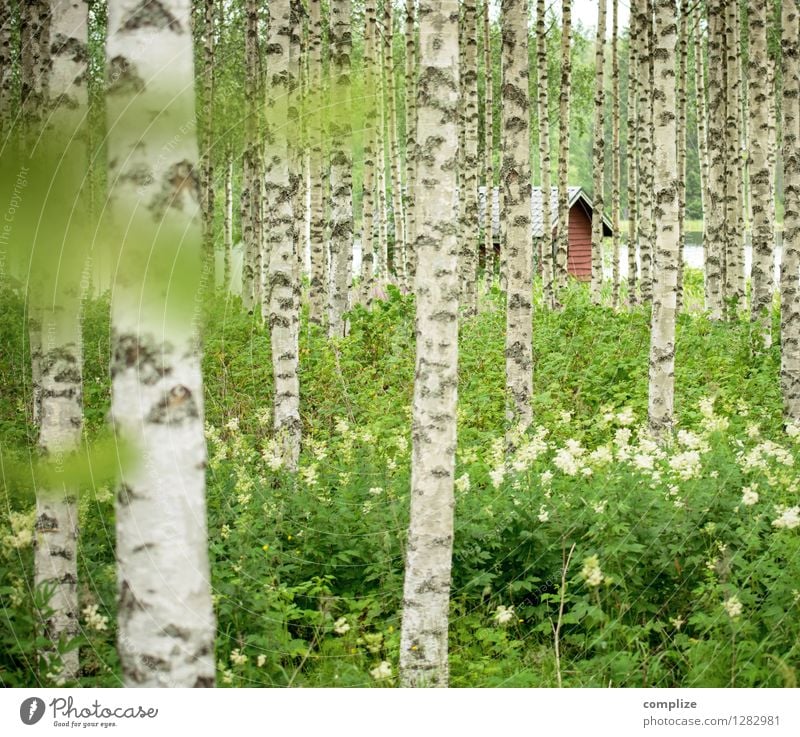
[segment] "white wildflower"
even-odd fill
[[[549,486],[551,483],[554,476],[551,470],[547,470],[541,474],[541,482],[542,486]]]
[[[233,665],[238,666],[244,666],[248,661],[248,656],[240,651],[241,650],[237,648],[233,649],[230,655],[230,660]]]
[[[368,491],[368,493],[372,495],[377,495],[375,496],[382,494],[384,490],[383,487],[375,486],[377,487],[371,487]]]
[[[347,633],[350,629],[350,625],[347,621],[346,617],[341,617],[337,619],[333,626],[333,630],[336,634],[343,635]]]
[[[108,617],[99,614],[99,608],[97,604],[87,605],[83,610],[83,615],[88,627],[96,631],[103,631],[107,630],[108,622]]]
[[[617,414],[617,417],[616,417],[618,424],[625,426],[631,425],[635,420],[632,408],[629,406],[627,406]]]
[[[800,526],[800,506],[789,507],[789,508],[778,506],[776,510],[780,516],[776,519],[772,521],[772,526],[781,529],[793,529]]]
[[[377,681],[385,680],[392,677],[392,665],[387,661],[382,661],[379,665],[369,671],[372,678]]]
[[[257,658],[257,665],[260,669],[261,668],[265,665],[266,661],[266,655],[264,654],[259,654]]]
[[[758,424],[752,423],[747,425],[746,430],[746,434],[749,438],[754,439],[760,436],[760,429]]]
[[[494,618],[498,625],[505,625],[513,621],[515,615],[513,606],[507,607],[499,605],[495,611]]]
[[[588,459],[592,465],[600,466],[610,464],[613,462],[613,454],[609,446],[604,445],[598,447],[589,454]]]
[[[584,563],[581,573],[582,578],[586,581],[587,585],[593,587],[599,586],[603,582],[604,577],[600,567],[599,560],[597,554],[584,559]]]
[[[746,506],[751,506],[757,503],[759,499],[759,495],[753,488],[749,487],[744,487],[742,490],[742,503]]]
[[[562,411],[560,414],[560,418],[561,422],[565,424],[569,424],[572,419],[572,412],[568,411]]]
[[[300,475],[307,486],[312,487],[316,486],[318,482],[317,464],[311,464],[300,469]]]
[[[554,463],[557,468],[565,474],[571,476],[576,476],[579,470],[579,466],[575,457],[566,447],[558,449],[554,458]]]
[[[638,453],[634,455],[633,461],[636,467],[643,470],[652,470],[654,465],[654,458],[652,455],[645,453]]]
[[[593,509],[595,513],[599,514],[603,514],[607,505],[608,500],[602,500],[601,502],[593,503]]]
[[[737,595],[734,594],[726,599],[723,604],[723,606],[730,618],[734,619],[740,616],[743,610],[743,605],[739,600]]]
[[[700,453],[696,450],[689,450],[676,454],[670,459],[669,463],[671,470],[684,480],[689,480],[700,475],[701,469],[701,458]]]
[[[543,504],[542,506],[541,504],[539,512],[537,516],[538,520],[543,523],[549,521],[549,513]]]
[[[498,489],[502,483],[505,476],[505,469],[502,465],[490,471],[489,475],[494,489]]]
[[[465,473],[455,480],[455,486],[456,490],[463,493],[469,491],[471,486],[469,474]]]

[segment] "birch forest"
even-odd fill
[[[19,687],[796,687],[800,674],[800,6],[790,0],[0,0],[0,686]]]

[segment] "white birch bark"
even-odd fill
[[[505,353],[506,363],[506,418],[511,432],[525,431],[532,421],[533,366],[532,349],[532,271],[530,135],[529,128],[527,0],[504,0],[501,5],[502,47],[502,151],[501,182],[505,215],[502,243],[507,256],[507,311]]]
[[[570,102],[571,80],[571,0],[562,0],[561,77],[561,83],[559,103],[559,146],[558,169],[558,211],[557,242],[555,264],[555,281],[559,290],[567,286],[569,240],[568,227],[569,223],[568,190],[569,157],[570,145]]]
[[[463,156],[463,187],[460,191],[463,209],[460,262],[461,282],[461,306],[466,316],[475,315],[477,311],[478,248],[479,234],[477,227],[478,221],[478,145],[477,20],[476,0],[464,0],[463,5],[464,40],[463,59],[464,65],[461,70],[464,99],[464,140],[465,146]]]
[[[233,157],[230,151],[226,152],[227,162],[225,168],[224,193],[224,210],[223,233],[224,251],[223,260],[223,282],[224,290],[227,294],[231,287],[231,263],[233,244]]]
[[[643,303],[649,303],[652,295],[653,269],[653,198],[654,182],[653,141],[653,105],[652,50],[653,20],[652,16],[653,0],[638,0],[637,6],[638,18],[637,23],[640,36],[638,66],[637,70],[639,99],[638,104],[637,132],[640,161],[638,186],[639,194],[637,227],[638,231],[638,246],[640,265],[640,296]]]
[[[415,18],[415,0],[405,0],[405,158],[406,187],[404,208],[405,224],[406,256],[405,270],[409,284],[412,288],[416,268],[415,245],[415,216],[414,212],[415,200],[414,186],[416,161],[416,94],[417,52]]]
[[[748,86],[750,131],[749,144],[749,168],[752,222],[751,316],[754,330],[760,333],[759,342],[767,349],[771,344],[771,308],[774,289],[774,227],[772,202],[774,175],[769,158],[769,98],[772,94],[768,64],[767,27],[767,0],[754,0],[749,10]]]
[[[400,655],[400,678],[405,686],[448,686],[448,618],[453,532],[453,493],[456,441],[458,337],[458,212],[455,163],[457,159],[458,121],[458,0],[419,0],[420,70],[418,89],[417,231],[416,320],[416,368],[412,417],[412,458],[411,505],[404,587]]]
[[[484,127],[484,179],[485,191],[483,217],[483,236],[485,255],[485,270],[488,285],[493,284],[495,267],[494,260],[494,245],[492,216],[494,196],[494,106],[492,46],[489,11],[489,0],[483,0],[482,16],[484,51],[484,72],[485,94]]]
[[[628,248],[627,305],[632,308],[637,302],[636,286],[637,282],[637,234],[639,205],[638,200],[639,167],[640,155],[637,143],[638,131],[638,112],[636,107],[638,98],[638,48],[641,41],[637,14],[632,11],[630,21],[628,68],[627,110],[626,121],[627,198],[628,212]]]
[[[200,277],[201,235],[197,173],[198,146],[194,135],[193,55],[190,28],[190,0],[164,0],[146,5],[136,0],[110,0],[108,10],[107,64],[110,82],[107,97],[110,210],[123,260],[112,294],[112,421],[118,436],[138,450],[138,461],[124,472],[118,492],[116,510],[118,581],[118,647],[125,684],[132,687],[214,686],[214,618],[211,600],[207,546],[205,495],[206,454],[203,421],[203,392],[197,327],[191,315],[191,304],[180,304],[173,296],[160,299],[144,298],[141,266],[154,248],[179,248],[185,270],[174,277],[195,288]],[[166,294],[170,285],[165,281],[150,286],[153,293]]]
[[[612,238],[612,305],[615,310],[619,307],[620,275],[620,197],[621,168],[620,149],[620,89],[618,43],[619,33],[619,23],[618,0],[612,0],[612,151],[611,180],[612,196],[611,217],[613,233]]]
[[[783,80],[782,116],[783,129],[784,226],[780,282],[781,300],[781,383],[786,417],[793,422],[800,420],[800,9],[796,0],[783,0],[781,23],[781,37]]]
[[[650,430],[657,436],[666,437],[673,428],[676,299],[677,293],[678,206],[676,132],[676,82],[675,73],[677,26],[677,8],[674,0],[655,0],[654,59],[654,119],[656,123],[654,147],[654,210],[657,248],[656,261],[658,265],[653,286],[649,379],[649,402],[648,409]]]
[[[606,0],[598,0],[598,21],[595,44],[595,83],[594,116],[593,167],[593,195],[591,257],[591,280],[590,287],[592,304],[600,304],[603,277],[602,268],[605,153],[605,104],[604,83],[606,16]]]
[[[331,8],[331,61],[333,80],[333,98],[336,107],[332,112],[329,130],[331,145],[331,199],[330,258],[331,282],[328,309],[328,334],[332,337],[343,337],[348,329],[343,314],[348,310],[352,275],[353,229],[352,178],[352,130],[350,100],[351,60],[351,0],[333,0]]]
[[[375,131],[378,115],[376,92],[375,58],[377,26],[375,0],[367,0],[365,7],[364,56],[364,77],[366,94],[364,120],[364,140],[362,194],[362,228],[361,293],[363,299],[368,300],[374,286],[375,274],[374,232],[376,164],[375,159]]]
[[[541,270],[545,303],[552,309],[556,307],[555,286],[555,260],[553,250],[552,215],[551,206],[551,169],[550,146],[549,91],[546,27],[545,22],[545,0],[537,0],[536,33],[537,66],[538,76],[538,122],[540,169],[542,197],[542,216],[543,228],[540,251],[542,260]]]

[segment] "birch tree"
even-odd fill
[[[717,320],[722,318],[725,279],[723,265],[726,241],[725,193],[726,171],[725,129],[726,105],[725,82],[725,33],[723,13],[723,3],[719,0],[708,0],[708,64],[709,72],[708,85],[707,132],[709,165],[708,170],[708,210],[704,213],[707,224],[706,230],[708,239],[706,254],[706,299],[711,318]]]
[[[464,186],[460,196],[463,201],[463,221],[462,225],[460,265],[461,277],[461,306],[467,316],[477,314],[478,232],[476,226],[478,222],[478,95],[477,72],[477,17],[476,0],[464,0],[463,6],[464,38],[464,65],[461,70],[463,87],[465,93],[464,108],[465,146],[463,160],[464,170],[462,171]]]
[[[709,152],[707,134],[707,106],[706,102],[707,76],[705,72],[703,33],[700,25],[702,14],[702,8],[698,5],[694,31],[695,107],[696,116],[701,200],[703,219],[703,227],[702,240],[706,265],[709,252],[708,226],[711,215],[710,211],[709,178]],[[708,284],[706,284],[706,307],[709,307],[708,292]]]
[[[558,212],[557,243],[555,263],[555,280],[558,288],[562,289],[567,285],[569,239],[568,228],[569,222],[568,185],[570,137],[570,101],[571,79],[571,0],[562,0],[561,75],[559,106],[559,145],[558,168]]]
[[[494,105],[492,45],[489,10],[489,0],[484,0],[482,8],[484,79],[485,100],[484,105],[484,179],[485,191],[483,215],[483,233],[485,256],[485,269],[489,286],[493,282],[494,274],[493,204],[494,200]]]
[[[676,88],[675,69],[677,29],[676,25],[677,11],[675,0],[655,0],[654,57],[654,118],[655,122],[654,183],[656,238],[657,249],[656,260],[658,265],[653,290],[649,376],[649,426],[654,435],[663,437],[670,433],[673,426],[675,339],[677,285],[678,213],[676,130]]]
[[[653,137],[653,97],[654,82],[652,78],[653,8],[653,0],[638,0],[637,5],[638,18],[637,23],[640,37],[637,75],[639,96],[638,104],[637,130],[639,161],[639,171],[638,190],[639,194],[637,228],[640,269],[640,295],[643,302],[650,302],[652,294],[653,266],[653,193],[654,186]]]
[[[202,95],[200,176],[201,182],[201,208],[203,232],[203,255],[204,279],[209,290],[213,292],[214,278],[214,173],[212,151],[214,136],[213,120],[215,17],[215,0],[203,0],[202,11]]]
[[[224,198],[223,221],[223,286],[226,293],[231,287],[231,264],[233,245],[233,155],[229,149],[225,155]]]
[[[244,67],[245,117],[244,134],[245,138],[242,173],[241,212],[243,250],[242,273],[242,301],[246,310],[253,311],[261,302],[261,234],[262,192],[260,175],[259,126],[260,112],[257,102],[261,93],[258,53],[258,39],[259,29],[257,0],[247,0],[245,11],[246,22],[244,42]]]
[[[780,283],[781,299],[781,381],[786,417],[794,422],[800,421],[800,108],[800,9],[796,0],[783,0],[781,20],[781,37],[783,84],[782,107],[783,139],[784,225]]]
[[[531,399],[533,391],[532,366],[532,287],[530,135],[529,130],[527,0],[503,0],[501,7],[502,50],[502,162],[500,178],[503,191],[503,206],[506,212],[502,236],[507,268],[507,309],[505,353],[506,364],[507,420],[512,431],[525,430],[532,421]]]
[[[594,136],[593,149],[593,198],[591,256],[591,279],[590,290],[593,304],[600,304],[603,275],[602,270],[604,190],[605,152],[605,106],[604,83],[604,61],[606,22],[606,0],[598,0],[598,22],[596,35],[595,58]]]
[[[5,145],[7,135],[9,134],[14,116],[14,64],[17,51],[12,43],[14,19],[14,6],[12,2],[2,2],[0,6],[0,146]]]
[[[612,238],[612,304],[615,309],[619,307],[620,265],[620,187],[621,174],[620,151],[620,89],[618,43],[619,30],[618,21],[618,0],[612,0],[612,154],[611,178],[612,198],[611,216],[613,233]]]
[[[415,18],[415,0],[405,0],[405,163],[406,187],[404,207],[405,225],[406,255],[405,271],[407,275],[409,286],[413,288],[413,281],[416,268],[415,245],[415,215],[414,211],[415,203],[414,187],[416,159],[416,91],[417,57]]]
[[[626,153],[627,173],[628,234],[627,257],[628,266],[627,285],[627,305],[632,308],[637,302],[636,286],[637,280],[637,236],[639,204],[638,199],[639,168],[640,152],[637,145],[638,127],[638,112],[636,108],[638,97],[638,49],[640,42],[640,30],[638,26],[638,15],[632,9],[630,21],[628,68]]]
[[[287,132],[297,130],[297,93],[299,65],[291,57],[299,51],[299,39],[293,39],[299,22],[298,12],[292,12],[290,0],[272,0],[267,47],[268,84],[267,91],[266,203],[271,213],[268,247],[270,256],[264,315],[270,330],[273,375],[274,383],[273,430],[285,465],[292,471],[296,468],[300,450],[301,422],[299,412],[298,345],[299,317],[299,284],[298,261],[295,252],[296,238],[292,196],[293,184],[297,172],[292,170],[292,151]],[[333,18],[337,20],[335,6]]]
[[[416,367],[412,416],[412,461],[410,521],[407,545],[400,652],[400,672],[403,685],[445,687],[448,683],[448,618],[453,536],[454,479],[456,435],[458,341],[458,213],[455,164],[457,155],[458,77],[458,0],[419,0],[420,68],[417,97],[418,107],[417,215],[416,334]]]
[[[685,237],[686,189],[687,99],[688,14],[688,0],[681,0],[678,41],[677,118],[676,146],[677,152],[678,224],[678,244],[676,256],[677,280],[676,309],[679,313],[682,305],[683,291],[683,253]]]
[[[538,84],[538,101],[539,147],[542,199],[542,218],[543,226],[541,251],[542,257],[541,269],[545,302],[553,309],[556,305],[555,286],[555,267],[553,249],[551,199],[551,180],[549,101],[548,87],[549,89],[546,28],[545,23],[545,0],[537,0],[536,33],[536,41]]]
[[[324,185],[323,166],[323,109],[325,105],[322,79],[323,73],[321,0],[309,0],[309,62],[311,107],[309,167],[310,189],[310,213],[311,271],[309,289],[309,320],[318,325],[324,325],[327,306],[327,288],[326,265]],[[374,18],[374,0],[367,3],[367,14],[371,6]],[[367,154],[365,149],[365,180],[367,175]]]
[[[347,330],[343,314],[348,310],[352,274],[353,225],[352,180],[352,131],[350,97],[351,53],[352,42],[351,29],[351,0],[334,0],[331,7],[331,59],[335,108],[331,116],[329,131],[331,150],[330,287],[328,311],[328,335],[342,337]]]
[[[199,151],[192,129],[195,116],[189,0],[164,0],[157,4],[143,4],[135,0],[111,0],[108,5],[107,65],[109,76],[107,103],[111,233],[117,239],[122,261],[112,292],[111,419],[117,434],[139,451],[139,464],[123,472],[116,500],[116,553],[118,569],[118,647],[124,681],[128,687],[214,686],[214,619],[210,588],[205,505],[205,447],[203,417],[203,388],[197,326],[192,314],[192,296],[199,286],[201,247],[199,185],[195,171]],[[165,281],[166,269],[150,269],[145,276],[141,265],[149,261],[175,267],[175,283]]]
[[[38,316],[40,392],[38,414],[39,446],[44,455],[57,459],[75,451],[80,445],[83,424],[82,353],[79,282],[81,263],[65,265],[55,278],[47,299],[44,294],[30,293],[32,311]],[[65,141],[64,156],[59,165],[80,170],[88,165],[89,153],[86,143],[85,117],[88,111],[88,16],[86,4],[64,0],[52,0],[49,11],[51,45],[49,79],[46,85],[50,100],[45,136]],[[45,661],[51,661],[60,643],[78,635],[78,573],[77,562],[78,514],[75,488],[37,488],[34,557],[34,581],[37,586],[49,585],[53,592],[48,604],[50,611],[44,622],[44,635],[52,644],[43,654]],[[79,668],[78,649],[71,649],[61,655],[60,667],[52,672],[56,678],[68,681],[77,677]],[[78,258],[78,252],[63,243],[47,244],[67,260]],[[77,219],[84,217],[86,205],[79,190],[74,203]]]
[[[767,26],[767,0],[756,0],[750,5],[749,14],[748,85],[750,130],[749,147],[749,168],[752,223],[751,319],[754,329],[760,333],[759,340],[766,349],[771,346],[771,309],[774,286],[773,266],[774,228],[772,203],[774,175],[769,158],[769,98],[773,93],[769,86],[770,76],[768,65]]]
[[[364,55],[364,78],[367,98],[365,104],[363,145],[362,214],[362,225],[361,238],[362,250],[361,273],[361,293],[367,299],[374,285],[375,267],[374,242],[374,202],[375,180],[375,129],[378,111],[375,96],[375,43],[377,30],[376,21],[376,10],[374,0],[367,0],[365,8]]]

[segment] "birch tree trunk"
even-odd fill
[[[364,75],[366,94],[364,122],[363,184],[362,191],[362,231],[361,292],[364,299],[368,300],[374,286],[375,270],[374,241],[375,137],[375,129],[377,118],[375,71],[376,13],[374,0],[367,0],[365,6]]]
[[[678,42],[678,80],[677,85],[678,95],[677,140],[677,164],[678,176],[677,180],[678,196],[678,244],[676,257],[677,283],[676,309],[679,313],[682,307],[683,291],[683,271],[684,263],[683,254],[685,239],[686,183],[687,99],[687,67],[688,45],[688,0],[681,0]]]
[[[766,348],[771,347],[771,309],[774,286],[774,225],[772,208],[774,173],[770,166],[769,155],[769,98],[773,93],[769,86],[770,76],[768,63],[767,28],[767,0],[756,0],[750,4],[749,16],[748,81],[750,134],[749,141],[749,168],[752,222],[751,320],[755,331],[759,333],[758,341]]]
[[[784,225],[780,282],[781,298],[781,384],[786,416],[790,420],[796,422],[800,419],[800,107],[800,9],[796,0],[783,0],[781,23],[781,36],[783,83],[782,111],[783,135]]]
[[[386,59],[383,49],[383,39],[377,33],[376,40],[377,78],[377,94],[379,110],[378,121],[375,131],[375,149],[377,161],[376,181],[376,204],[378,224],[378,234],[377,275],[382,279],[390,278],[389,269],[388,238],[387,225],[388,221],[387,202],[387,185],[385,133],[386,127],[386,100],[385,93]]]
[[[223,264],[223,285],[226,294],[231,289],[231,261],[233,245],[233,157],[231,151],[226,151],[226,159],[224,189],[224,211],[223,234],[224,249]]]
[[[677,294],[678,207],[677,178],[675,72],[677,30],[676,26],[677,10],[675,0],[655,0],[654,65],[654,118],[656,122],[654,166],[655,184],[655,214],[658,270],[654,281],[649,374],[649,426],[655,436],[666,438],[673,428],[676,298]]]
[[[591,280],[590,287],[592,304],[600,304],[603,276],[602,272],[603,250],[604,173],[605,169],[605,106],[604,83],[604,62],[606,19],[606,0],[598,0],[598,23],[596,35],[595,56],[594,138],[593,147],[593,198],[591,256]]]
[[[287,468],[295,471],[300,453],[301,425],[299,410],[298,347],[299,315],[299,275],[295,247],[297,241],[292,203],[292,190],[297,168],[292,166],[292,149],[287,132],[298,129],[297,88],[299,37],[293,37],[300,21],[297,11],[293,12],[289,0],[273,0],[270,6],[270,19],[267,46],[268,81],[267,86],[267,139],[266,202],[272,216],[268,237],[269,275],[265,297],[268,308],[264,316],[270,329],[274,385],[273,430]],[[335,5],[333,17],[337,21]]]
[[[638,57],[641,40],[641,32],[638,25],[638,15],[632,10],[630,18],[630,36],[629,40],[626,136],[628,231],[627,261],[628,265],[627,290],[627,305],[632,308],[637,302],[636,284],[637,280],[637,234],[639,205],[638,194],[640,151],[637,144],[639,117],[636,107],[638,96]]]
[[[532,421],[533,366],[532,351],[532,270],[530,136],[529,130],[527,0],[503,0],[501,7],[502,48],[502,151],[501,182],[505,212],[505,228],[502,234],[503,246],[507,254],[507,309],[505,353],[506,361],[506,418],[511,432],[524,431]]]
[[[612,238],[612,305],[615,310],[619,307],[620,269],[620,188],[621,174],[620,151],[620,91],[618,41],[619,31],[618,0],[612,0],[612,153],[611,179],[612,193],[611,217],[613,233]]]
[[[710,209],[709,178],[709,151],[707,134],[708,118],[706,99],[706,91],[708,87],[708,80],[705,70],[704,48],[702,31],[700,24],[702,17],[702,8],[698,5],[694,31],[695,100],[701,199],[703,219],[703,231],[702,236],[704,259],[704,266],[708,265],[709,244],[708,229],[711,216]],[[706,309],[710,303],[709,298],[708,283],[706,283]]]
[[[0,4],[0,146],[6,145],[6,138],[10,132],[14,115],[14,73],[15,61],[18,51],[12,43],[14,21],[15,3],[8,1]]]
[[[39,447],[44,454],[56,462],[79,448],[82,431],[82,347],[79,283],[68,276],[79,273],[67,266],[57,280],[58,297],[46,299],[43,294],[30,294],[32,309],[40,318],[40,394],[38,402]],[[53,586],[53,593],[48,603],[52,613],[43,620],[44,636],[52,643],[41,655],[57,682],[76,679],[79,669],[79,653],[75,648],[57,657],[58,644],[79,634],[77,548],[78,526],[77,493],[73,488],[37,488],[34,557],[34,584]],[[63,0],[52,0],[49,10],[51,44],[49,78],[45,85],[50,97],[45,136],[62,140],[66,145],[63,162],[79,171],[81,166],[87,166],[90,158],[86,140],[85,117],[88,111],[88,12],[86,4]],[[70,193],[75,202],[76,218],[85,217],[82,211],[87,205],[80,193]]]
[[[198,334],[190,300],[152,299],[168,290],[165,274],[142,274],[146,254],[177,265],[176,277],[190,293],[199,287],[201,263],[200,194],[195,167],[199,153],[194,135],[175,136],[175,130],[189,130],[195,118],[189,0],[163,0],[158,6],[144,5],[136,0],[111,0],[108,5],[107,65],[111,82],[107,90],[108,144],[111,218],[120,239],[122,266],[112,292],[112,423],[119,436],[139,451],[139,463],[123,472],[116,503],[116,552],[118,568],[118,649],[127,687],[161,687],[214,686],[214,646],[215,626],[211,598],[206,529],[203,394]]]
[[[353,227],[352,178],[352,131],[350,97],[351,65],[351,0],[334,0],[331,9],[331,60],[333,80],[333,98],[336,102],[336,108],[332,111],[329,132],[331,147],[331,201],[330,256],[331,284],[328,311],[328,333],[330,337],[343,337],[348,327],[343,317],[349,306],[349,294],[352,277]]]
[[[462,171],[464,187],[460,192],[463,206],[463,215],[460,260],[461,284],[461,305],[466,316],[475,315],[477,310],[478,246],[479,237],[478,228],[478,120],[477,49],[477,17],[476,0],[463,0],[464,42],[464,65],[461,70],[463,87],[465,94],[464,106],[465,124],[464,130],[465,146],[463,158],[464,169]]]
[[[540,252],[542,256],[541,270],[545,303],[552,309],[556,307],[555,284],[555,262],[553,249],[551,198],[551,179],[549,101],[549,88],[546,31],[545,20],[545,0],[537,0],[536,33],[537,66],[538,82],[538,123],[542,202],[542,220],[543,226]]]
[[[725,40],[726,106],[725,133],[726,170],[725,183],[725,260],[724,313],[731,320],[735,315],[741,299],[740,288],[743,283],[743,232],[739,228],[739,214],[742,210],[741,195],[741,174],[742,162],[740,148],[739,103],[739,52],[735,30],[735,19],[738,13],[738,3],[726,3],[724,11]]]
[[[246,0],[246,22],[244,43],[245,57],[244,83],[245,95],[244,107],[245,113],[243,166],[242,175],[241,212],[243,251],[242,272],[242,301],[245,309],[252,312],[260,303],[261,283],[261,214],[262,192],[259,161],[259,114],[258,102],[261,92],[258,55],[258,0]]]
[[[214,173],[212,151],[214,136],[213,105],[214,86],[215,0],[203,0],[202,41],[203,45],[202,78],[201,155],[200,165],[202,226],[203,230],[203,246],[204,288],[213,293],[215,279],[214,240],[213,224],[214,220]]]
[[[310,131],[310,211],[311,269],[309,296],[309,320],[318,325],[324,325],[327,306],[326,250],[325,237],[325,214],[323,160],[323,112],[324,105],[322,39],[321,0],[309,0],[309,32],[310,102],[312,118],[309,125]],[[374,15],[374,0],[367,3],[367,13],[371,7]],[[365,149],[365,168],[367,162]]]
[[[29,0],[22,3],[20,9],[20,73],[21,109],[24,126],[29,133],[37,129],[43,120],[48,96],[48,84],[50,32],[50,9],[49,0]]]
[[[559,291],[567,286],[569,238],[568,227],[569,223],[568,186],[570,135],[571,56],[571,0],[562,0],[561,76],[559,107],[559,147],[558,170],[558,211],[557,242],[555,264],[555,281]]]
[[[406,244],[400,160],[398,149],[397,112],[393,48],[394,28],[393,3],[388,0],[384,2],[384,48],[386,72],[389,158],[392,198],[392,212],[394,231],[393,268],[403,286],[408,286],[405,269],[406,263]]]
[[[483,232],[487,281],[491,287],[494,277],[494,269],[493,207],[494,197],[494,109],[492,44],[489,11],[489,0],[484,0],[482,13],[483,25],[484,55],[484,77],[485,99],[484,126],[485,137],[484,146],[484,176],[485,191],[483,217]]]
[[[653,94],[654,84],[651,65],[652,60],[653,26],[652,13],[654,0],[638,0],[637,6],[638,18],[638,29],[641,35],[638,64],[638,90],[639,94],[637,123],[640,164],[639,170],[638,235],[640,270],[640,295],[643,303],[650,303],[652,296],[653,268],[653,201],[654,179],[653,142],[652,128],[653,124]]]
[[[414,190],[416,159],[416,91],[417,57],[415,21],[415,0],[405,0],[405,160],[406,184],[404,213],[405,217],[406,258],[405,269],[409,286],[413,288],[413,282],[416,269],[415,244],[415,216],[414,212],[415,202]]]
[[[417,247],[418,266],[415,284],[417,301],[416,330],[416,363],[412,423],[413,438],[410,519],[406,558],[400,652],[400,675],[403,686],[448,686],[448,619],[453,533],[453,493],[456,441],[458,338],[458,211],[456,181],[458,90],[458,0],[419,0],[420,51],[420,72],[417,95],[419,156],[417,164]]]
[[[723,8],[722,0],[708,0],[708,25],[709,29],[708,50],[708,124],[707,131],[709,166],[708,191],[708,210],[705,214],[708,239],[706,255],[706,299],[711,319],[722,320],[725,276],[723,262],[726,242],[725,191],[726,169],[725,132],[726,100],[725,85],[725,42]]]

